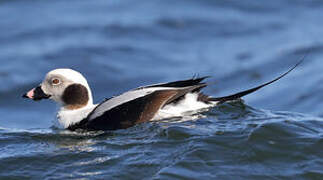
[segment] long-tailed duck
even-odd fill
[[[277,78],[271,81],[254,88],[231,95],[222,97],[211,97],[204,94],[200,91],[208,85],[202,81],[208,77],[195,78],[191,79],[140,87],[103,101],[103,102],[97,105],[93,104],[92,92],[84,76],[75,70],[67,69],[57,69],[49,72],[42,83],[37,87],[22,96],[37,101],[43,99],[51,99],[57,102],[61,107],[57,115],[59,123],[65,128],[72,131],[79,129],[91,131],[96,130],[109,130],[124,129],[135,125],[139,123],[150,121],[156,117],[158,113],[165,111],[171,113],[182,113],[179,111],[192,111],[201,109],[211,107],[223,102],[235,100],[254,92],[280,79],[285,76],[297,67],[302,62],[302,60],[288,71]],[[185,106],[184,110],[175,109],[178,106]]]

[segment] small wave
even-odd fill
[[[4,131],[8,133],[23,133],[38,134],[48,134],[53,133],[53,131],[49,129],[25,129],[9,128],[4,128],[0,127],[0,130]]]

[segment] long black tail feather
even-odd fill
[[[231,95],[222,97],[214,97],[216,98],[211,97],[207,100],[211,101],[215,101],[221,103],[225,103],[223,102],[235,100],[250,94],[257,91],[258,90],[271,84],[279,80],[284,77],[292,71],[302,63],[306,57],[306,54],[296,65],[280,76],[273,80],[269,82],[268,82],[256,87]]]

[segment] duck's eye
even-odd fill
[[[53,79],[52,82],[53,85],[57,85],[60,84],[60,80],[58,79]]]

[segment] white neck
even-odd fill
[[[77,109],[73,110],[70,110],[63,107],[61,107],[57,115],[57,118],[60,125],[64,128],[68,128],[68,127],[81,121],[86,118],[89,114],[91,112],[92,112],[97,105],[93,105],[93,103],[88,103],[88,105],[82,108]]]

